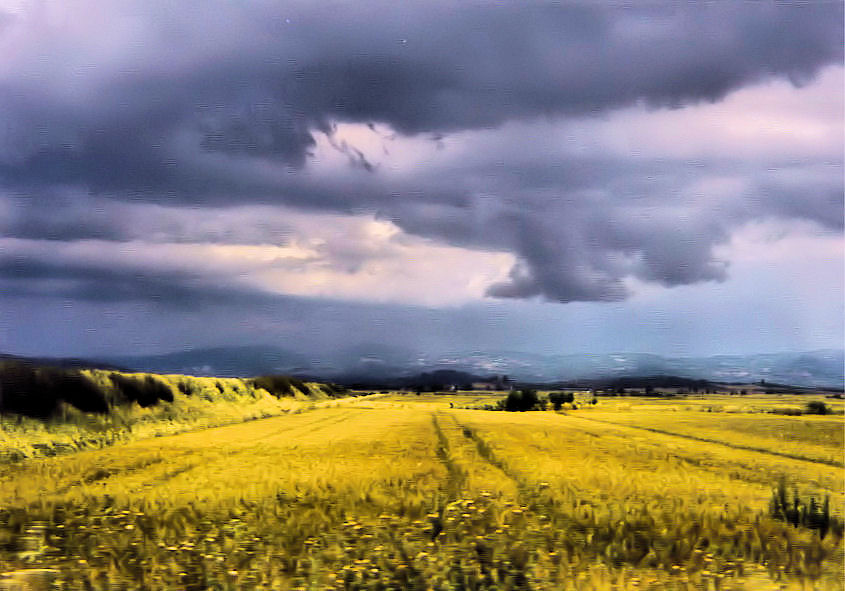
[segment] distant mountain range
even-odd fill
[[[515,352],[460,352],[436,355],[421,354],[405,349],[375,344],[340,350],[309,354],[268,346],[226,347],[199,349],[149,356],[113,356],[86,363],[100,367],[128,368],[139,371],[237,377],[276,373],[291,374],[341,382],[401,380],[427,372],[450,370],[478,376],[506,375],[515,380],[540,383],[545,382],[609,379],[625,376],[669,375],[721,382],[768,382],[812,387],[821,386],[841,388],[845,383],[845,351],[836,349],[803,352],[744,355],[721,355],[706,357],[669,357],[639,353],[546,355]],[[85,366],[85,360],[53,360],[54,364]],[[52,360],[40,359],[43,364]]]
[[[0,365],[4,362],[20,362],[38,366],[46,366],[70,369],[100,369],[110,371],[126,371],[128,368],[105,362],[90,359],[76,358],[34,357],[26,357],[0,353]]]

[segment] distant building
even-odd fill
[[[494,376],[485,381],[473,382],[472,387],[473,390],[514,390],[515,382],[506,375]]]

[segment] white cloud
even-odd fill
[[[681,109],[655,111],[640,107],[629,108],[610,115],[603,122],[591,125],[596,148],[610,148],[619,155],[664,156],[679,158],[791,158],[814,158],[840,155],[843,132],[843,67],[828,67],[811,83],[798,89],[785,80],[777,79],[742,88],[717,103],[701,103]]]
[[[834,281],[842,278],[845,260],[845,237],[838,233],[820,230],[817,225],[810,222],[764,220],[747,224],[732,236],[730,243],[720,248],[722,255],[746,271],[755,266],[791,268],[795,274],[799,272],[808,279],[816,274],[814,267],[821,266],[826,269],[825,276]],[[817,277],[816,281],[803,281],[807,285],[811,285],[822,279]],[[830,273],[832,269],[837,268],[837,262],[839,273]]]
[[[515,259],[510,253],[478,251],[436,244],[427,239],[406,235],[393,223],[366,216],[318,215],[288,212],[288,238],[285,244],[235,244],[199,242],[166,242],[87,240],[67,242],[6,238],[0,239],[0,249],[10,259],[47,262],[69,268],[96,269],[120,273],[185,274],[209,283],[244,288],[266,293],[373,302],[391,302],[432,306],[456,305],[483,298],[488,286],[505,278]]]

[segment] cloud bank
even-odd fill
[[[841,233],[843,225],[842,124],[843,5],[839,3],[780,4],[734,3],[623,5],[492,5],[469,3],[350,3],[80,2],[17,3],[0,18],[0,221],[4,284],[20,293],[65,293],[82,300],[113,292],[117,298],[155,297],[175,303],[220,287],[222,294],[255,292],[438,305],[488,297],[554,301],[620,301],[630,297],[632,281],[668,287],[726,280],[731,264],[719,252],[744,225],[769,219],[808,221],[825,232]]]

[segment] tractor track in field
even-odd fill
[[[104,465],[87,471],[78,479],[55,490],[55,494],[64,494],[75,488],[99,484],[105,484],[109,480],[122,477],[140,472],[163,462],[161,457],[156,456],[151,458],[143,459],[127,465]],[[349,413],[345,412],[339,416],[333,416],[321,417],[308,423],[279,430],[256,438],[250,441],[250,446],[256,442],[268,439],[283,433],[287,434],[298,429],[302,435],[338,424],[348,419]],[[182,460],[188,460],[186,464],[176,466],[157,475],[150,475],[150,479],[145,486],[159,486],[177,477],[202,465],[208,465],[208,460],[202,463],[189,461],[194,454],[194,450],[186,450],[180,454]],[[238,453],[236,449],[228,453]],[[173,463],[172,457],[167,463]]]
[[[140,471],[163,462],[163,458],[159,456],[142,459],[129,465],[108,467],[104,466],[99,467],[86,471],[79,480],[67,484],[54,490],[53,494],[64,494],[76,487],[94,484],[104,481],[116,476],[122,476]]]
[[[110,470],[106,469],[99,469],[81,479],[56,489],[53,493],[57,495],[65,494],[71,490],[76,488],[94,485],[105,485],[113,478],[120,478],[142,471],[151,466],[162,463],[158,462],[149,463],[141,467],[134,467],[127,469]],[[175,478],[204,464],[198,463],[189,463],[182,465],[176,466],[155,476],[151,474],[149,480],[143,484],[141,488],[147,488],[159,486]]]
[[[230,422],[226,421],[216,424],[197,426],[187,426],[183,430],[162,434],[155,434],[137,438],[120,439],[113,441],[97,441],[93,444],[77,447],[63,442],[35,443],[31,446],[36,449],[50,449],[52,453],[30,457],[25,456],[14,450],[0,449],[0,478],[4,478],[7,469],[26,464],[32,461],[37,461],[55,457],[64,457],[86,452],[95,452],[102,451],[116,447],[136,444],[172,436],[203,432],[209,430],[230,427],[248,423],[313,412],[332,408],[323,404],[334,402],[340,403],[342,408],[355,408],[342,403],[346,401],[358,403],[369,399],[381,397],[380,394],[350,398],[341,398],[317,403],[309,407],[298,408],[293,412],[285,411],[267,416],[247,417]],[[262,436],[256,440],[272,437],[274,433]]]
[[[517,484],[518,489],[521,489],[523,485],[518,476],[511,471],[495,454],[493,450],[485,440],[478,435],[474,429],[454,419],[456,424],[461,430],[462,435],[468,440],[474,444],[479,455],[488,463],[499,470]]]
[[[580,531],[583,525],[567,508],[566,504],[561,502],[548,493],[549,484],[537,482],[533,483],[521,476],[497,455],[490,443],[473,428],[460,422],[453,414],[451,418],[469,443],[474,444],[479,456],[488,464],[499,471],[515,484],[516,490],[516,500],[521,510],[526,510],[548,521],[537,523],[545,523],[562,531]],[[572,488],[571,492],[578,494],[579,504],[595,505],[582,492]],[[568,542],[573,548],[581,546],[586,543],[572,539]]]
[[[432,425],[437,439],[436,454],[437,458],[447,471],[447,480],[444,487],[446,496],[449,501],[453,501],[459,498],[460,494],[463,489],[466,482],[466,474],[451,457],[450,450],[450,444],[438,420],[437,413],[431,412]]]
[[[175,468],[164,473],[148,483],[151,486],[157,486],[165,483],[177,477],[198,467],[206,465],[203,463],[190,463],[185,465],[176,467]]]
[[[338,417],[324,417],[300,426],[274,432],[251,441],[251,444],[260,440],[264,440],[282,433],[287,434],[298,429],[305,428],[299,435],[307,434],[346,421],[349,413],[344,413]],[[165,473],[151,481],[151,484],[160,485],[182,474],[200,466],[207,467],[210,462],[206,461],[201,463],[191,463],[177,467]],[[239,453],[240,450],[234,450],[228,453]],[[193,452],[188,454],[189,458]]]
[[[453,415],[448,415],[467,443],[474,446],[480,458],[494,469],[500,472],[515,485],[518,500],[520,504],[524,505],[538,501],[535,488],[533,487],[516,473],[504,462],[498,457],[493,449],[486,440],[477,433],[475,429],[461,422]]]
[[[308,425],[310,427],[302,432],[302,434],[306,434],[321,430],[327,427],[330,427],[345,422],[350,418],[351,412],[347,410],[337,417],[327,417],[313,422]]]
[[[835,460],[830,460],[819,458],[809,458],[805,456],[756,447],[729,443],[715,439],[679,433],[661,429],[621,423],[600,419],[579,416],[575,418],[587,421],[611,425],[617,427],[627,428],[671,436],[690,440],[719,445],[733,449],[755,452],[800,461],[831,466],[840,468],[845,467],[845,463]]]
[[[516,484],[520,502],[526,504],[539,498],[537,487],[525,481],[497,456],[490,444],[471,427],[460,423],[455,416],[450,417],[468,440],[474,443],[480,457],[497,469]],[[764,485],[771,484],[772,476],[766,473],[760,475],[758,467],[748,464],[734,461],[730,478]],[[697,469],[715,473],[724,474],[725,466],[718,464],[710,464],[706,458],[694,457],[674,452],[666,452],[677,461]],[[585,430],[587,426],[571,425],[581,433],[601,437]],[[628,426],[601,420],[591,419],[596,422],[604,422],[611,425],[623,427]],[[782,457],[789,457],[784,454],[777,453],[773,454]],[[551,512],[558,510],[550,507]],[[665,433],[669,435],[678,435],[673,433]],[[545,448],[539,451],[550,451]],[[700,441],[704,439],[691,438]],[[811,461],[805,458],[796,458]]]
[[[345,421],[349,416],[349,411],[346,411],[338,417],[332,416],[319,417],[307,423],[300,425],[287,426],[250,440],[249,445],[275,437],[281,434],[288,434],[293,431],[303,429],[302,434],[307,434],[325,427],[330,426]],[[274,419],[280,417],[270,417],[268,419]],[[279,415],[283,417],[287,415]]]

